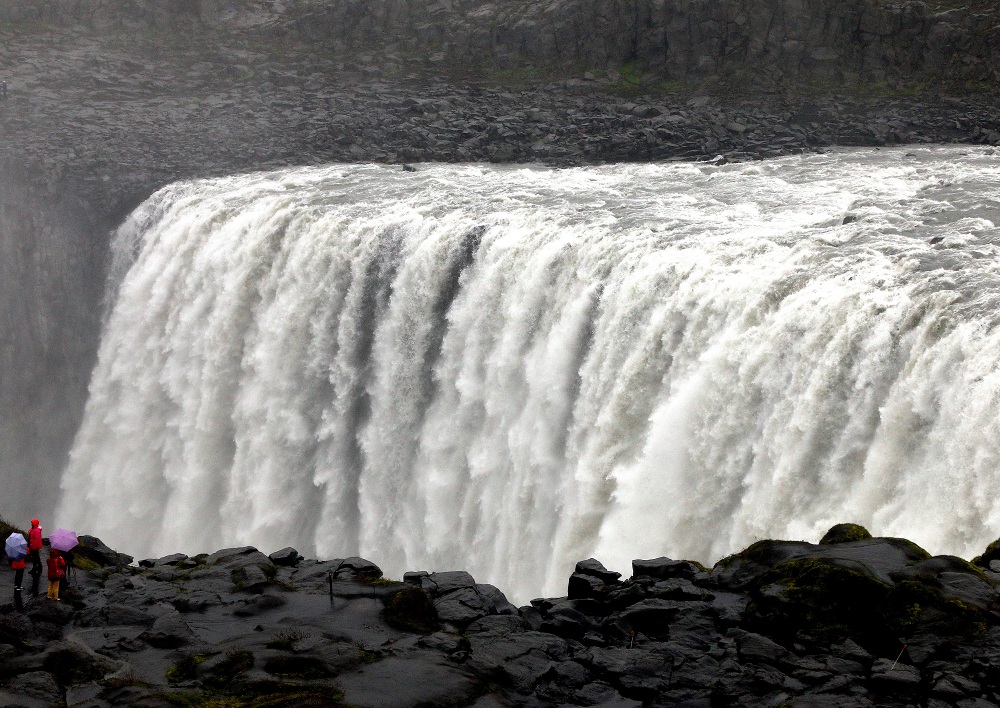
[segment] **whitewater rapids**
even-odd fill
[[[762,537],[816,540],[833,523],[857,521],[877,534],[907,536],[935,553],[976,554],[1000,534],[1000,163],[991,149],[939,148],[846,151],[731,165],[678,163],[561,169],[427,165],[412,173],[377,165],[337,165],[174,184],[159,191],[133,213],[116,234],[105,324],[86,411],[63,481],[58,521],[140,556],[250,544],[269,552],[288,545],[320,559],[363,554],[398,579],[405,570],[466,569],[519,599],[563,593],[573,562],[591,556],[628,575],[632,558],[666,555],[709,563]]]

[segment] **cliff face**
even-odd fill
[[[2,167],[0,182],[0,410],[0,478],[6,481],[3,506],[26,518],[50,508],[58,491],[57,479],[65,461],[66,449],[80,421],[99,326],[105,225],[102,229],[92,209],[65,191],[51,191],[32,181],[33,176],[8,163]]]
[[[997,80],[1000,54],[1000,16],[996,10],[971,2],[896,2],[865,0],[565,0],[487,2],[480,0],[254,0],[238,3],[225,0],[70,0],[56,4],[38,0],[0,0],[0,20],[73,25],[99,31],[149,29],[170,34],[196,28],[213,31],[250,30],[269,40],[295,35],[343,57],[367,52],[382,56],[387,63],[424,64],[439,70],[488,74],[498,71],[597,72],[643,71],[667,82],[778,87],[803,85],[829,90],[875,82],[943,82],[956,85],[985,84]]]
[[[502,3],[460,0],[431,3],[402,0],[315,3],[302,29],[318,41],[324,38],[360,49],[372,42],[397,44],[414,51],[437,50],[443,60],[458,66],[498,66],[506,69],[530,65],[613,69],[631,63],[668,81],[729,83],[747,81],[758,85],[811,84],[832,88],[842,82],[853,84],[874,80],[914,80],[987,81],[995,79],[1000,32],[995,18],[977,14],[966,7],[938,13],[921,2],[893,3],[864,0],[636,0],[609,3],[602,0]]]

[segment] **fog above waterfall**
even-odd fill
[[[158,192],[129,217],[116,236],[107,318],[84,419],[64,479],[59,519],[139,556],[249,544],[268,551],[289,545],[318,558],[364,554],[397,578],[406,570],[466,569],[522,601],[542,593],[559,594],[572,563],[592,555],[628,575],[630,558],[666,555],[711,562],[761,537],[817,539],[831,524],[853,520],[878,534],[908,536],[935,553],[974,554],[1000,534],[1000,365],[1000,232],[1000,164],[991,150],[963,148],[846,151],[731,165],[680,163],[563,169],[428,165],[413,173],[377,165],[341,165],[174,184]]]

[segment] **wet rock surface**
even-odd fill
[[[281,565],[249,546],[190,557],[177,554],[139,565],[78,568],[62,602],[26,597],[14,604],[9,570],[0,574],[0,704],[23,706],[285,706],[308,705],[394,706],[721,706],[1000,706],[1000,575],[952,556],[933,557],[904,539],[867,538],[830,544],[762,541],[708,569],[695,563],[662,558],[635,561],[633,576],[624,580],[592,558],[578,563],[572,576],[596,579],[602,586],[599,596],[542,598],[516,609],[499,590],[461,571],[408,573],[404,583],[383,579],[375,564],[360,558]],[[239,580],[258,572],[265,580],[249,588]]]

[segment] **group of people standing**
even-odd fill
[[[32,564],[29,573],[32,579],[31,595],[37,598],[42,571],[41,552],[44,546],[42,531],[39,519],[31,519],[31,528],[28,534],[27,543],[27,555],[19,558],[10,560],[11,567],[15,572],[15,598],[19,600],[23,590],[22,583],[28,559]],[[67,577],[67,560],[62,552],[50,547],[46,564],[48,584],[47,598],[59,601],[60,587]]]

